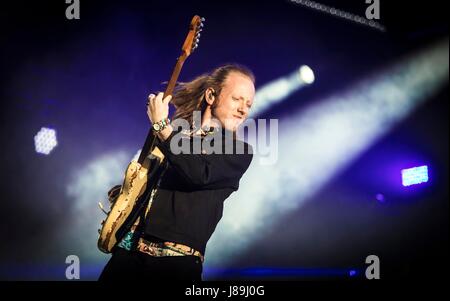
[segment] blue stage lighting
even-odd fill
[[[425,164],[425,166],[415,167],[401,170],[402,178],[402,183],[404,187],[418,184],[428,182],[429,177],[428,176],[428,168]]]
[[[376,199],[376,200],[382,203],[385,201],[385,196],[383,194],[379,193],[378,194],[377,193],[375,197]]]

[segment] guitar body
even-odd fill
[[[102,223],[102,227],[98,241],[98,248],[105,253],[110,253],[117,242],[116,235],[117,232],[127,219],[135,206],[137,201],[142,195],[146,189],[147,185],[148,175],[150,171],[150,159],[147,157],[142,165],[136,161],[131,161],[126,170],[124,179],[119,194],[114,201],[112,201],[111,209],[106,218]],[[152,152],[152,153],[160,163],[164,160],[164,156],[156,146]],[[154,164],[152,168],[156,168],[161,164]]]
[[[99,204],[101,209],[108,216],[101,223],[102,227],[99,231],[98,248],[105,253],[111,253],[117,242],[121,240],[124,233],[122,226],[129,223],[129,218],[134,219],[136,212],[142,209],[142,205],[136,206],[141,197],[145,200],[147,187],[152,187],[156,180],[154,174],[157,178],[159,168],[164,160],[164,156],[158,148],[153,146],[156,138],[151,129],[145,143],[138,160],[134,161],[129,164],[125,173],[125,177],[121,186],[117,186],[110,190],[108,196],[110,203],[110,211],[106,212],[100,202]],[[183,64],[186,59],[198,46],[199,39],[203,24],[204,19],[196,15],[192,18],[187,36],[182,48],[182,53],[178,59],[171,77],[164,94],[164,97],[172,94]],[[130,222],[139,221],[138,217]],[[124,230],[128,230],[126,226]],[[149,180],[154,182],[149,183]],[[140,201],[139,204],[144,204]]]

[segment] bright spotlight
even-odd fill
[[[252,117],[257,115],[271,106],[283,100],[301,88],[314,82],[315,78],[314,74],[311,68],[306,65],[302,65],[299,69],[288,75],[275,80],[259,88],[256,94],[254,103],[251,112]]]
[[[406,187],[407,186],[415,185],[418,184],[428,182],[429,177],[428,176],[428,168],[425,164],[425,166],[415,167],[407,169],[403,169],[401,172],[402,176],[402,185]]]
[[[47,155],[54,149],[57,145],[56,131],[53,129],[42,127],[38,133],[34,136],[35,148],[36,152],[39,153]]]
[[[263,154],[256,150],[251,166],[241,179],[239,191],[231,195],[224,204],[224,214],[214,234],[208,243],[205,256],[207,267],[223,266],[246,251],[251,251],[252,243],[265,238],[272,226],[285,217],[287,213],[297,210],[309,199],[313,198],[318,191],[390,131],[448,83],[449,61],[448,38],[441,42],[401,60],[396,64],[380,70],[375,74],[357,83],[345,90],[315,101],[310,106],[291,111],[290,116],[280,120],[280,132],[277,140],[279,152],[276,163],[271,165],[256,164]],[[309,229],[296,229],[298,239],[310,237]],[[418,177],[416,172],[410,177],[416,181],[425,181],[425,169],[423,168]],[[247,141],[257,149],[259,145],[254,138],[249,136]],[[381,193],[375,198],[380,202],[386,201]],[[206,280],[211,275],[205,274]]]
[[[315,78],[314,73],[310,67],[306,65],[304,65],[299,68],[299,72],[301,81],[307,84],[311,84],[314,82]]]

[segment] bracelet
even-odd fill
[[[165,129],[170,123],[170,119],[167,117],[155,123],[153,123],[152,127],[155,133],[158,133]]]

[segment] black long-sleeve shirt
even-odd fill
[[[233,140],[233,154],[225,153],[225,129],[223,131],[214,135],[194,138],[188,136],[182,139],[189,139],[193,146],[193,139],[206,139],[210,145],[215,145],[217,139],[222,139],[222,154],[174,154],[170,148],[171,140],[180,132],[175,131],[164,141],[157,140],[156,144],[167,160],[168,166],[162,177],[160,184],[146,219],[144,235],[182,244],[192,247],[204,254],[206,245],[222,216],[223,210],[223,203],[231,194],[239,188],[239,180],[250,165],[253,154],[252,147],[245,142],[238,140]],[[236,150],[244,150],[243,153],[236,153]]]

